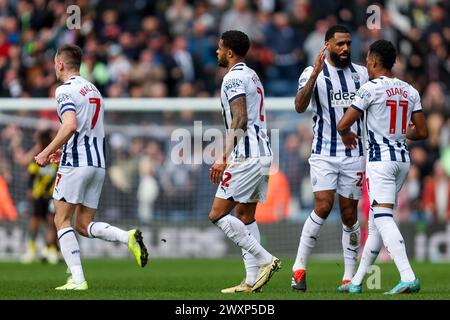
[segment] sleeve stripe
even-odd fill
[[[65,109],[65,110],[61,112],[61,116],[67,111],[72,111],[76,113],[76,110],[73,108],[69,108]]]
[[[231,102],[238,98],[246,95],[246,93],[241,93],[239,94],[238,94],[234,96],[230,99],[228,101],[231,105]]]
[[[71,102],[67,103],[65,103],[61,105],[61,108],[65,108],[63,107],[70,105],[74,107],[75,107],[75,104]]]
[[[352,103],[351,107],[363,114],[365,112],[359,108],[353,104]]]
[[[413,111],[412,110],[412,114],[416,113],[417,112],[423,112],[423,110],[421,109]]]

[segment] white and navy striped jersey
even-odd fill
[[[60,166],[73,167],[93,166],[98,167],[105,168],[105,137],[103,119],[104,121],[104,101],[98,89],[91,83],[80,76],[73,76],[60,86],[56,90],[55,94],[58,106],[57,107],[58,116],[61,118],[64,113],[70,110],[76,112],[77,127],[76,131],[70,139],[63,147],[63,153],[61,159]]]
[[[323,69],[317,78],[309,106],[313,108],[313,125],[314,137],[312,145],[312,154],[319,154],[329,156],[363,156],[363,145],[360,138],[356,149],[347,149],[343,143],[337,132],[337,125],[347,109],[350,105],[357,91],[362,85],[368,81],[368,73],[365,67],[352,63],[347,67],[343,69],[335,67],[328,63],[327,59],[325,59]],[[300,90],[305,86],[311,75],[314,67],[310,66],[304,70],[299,79],[299,85],[298,90]],[[362,133],[362,119],[351,127],[360,137]]]
[[[221,88],[221,95],[222,113],[227,131],[229,130],[233,117],[232,111],[230,105],[234,99],[242,96],[246,96],[247,118],[247,129],[245,135],[234,149],[232,156],[236,158],[252,158],[264,156],[271,156],[272,152],[267,131],[267,119],[264,104],[264,89],[257,74],[243,63],[238,63],[232,67],[224,77]]]
[[[369,148],[368,157],[368,161],[389,161],[410,162],[408,147],[405,142],[407,129],[411,118],[412,113],[422,111],[420,96],[416,89],[407,83],[396,78],[390,78],[385,76],[381,76],[366,83],[359,89],[353,102],[352,107],[361,112],[366,111],[366,116]]]

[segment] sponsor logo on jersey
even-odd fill
[[[340,90],[338,91],[330,90],[331,102],[331,106],[335,108],[338,107],[349,107],[352,103],[354,96],[355,98],[355,93],[353,92],[343,92]]]
[[[229,79],[224,83],[224,87],[226,91],[237,88],[243,85],[243,81],[239,79],[235,78],[231,78],[233,79]]]
[[[65,93],[62,93],[58,95],[56,99],[58,103],[59,104],[60,104],[65,101],[70,99],[70,95],[69,95]]]

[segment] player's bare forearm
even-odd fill
[[[73,134],[75,130],[73,130],[69,127],[64,125],[62,125],[59,129],[57,134],[54,139],[43,151],[44,152],[49,155],[53,153],[59,149],[65,143],[70,139]]]
[[[295,110],[299,113],[303,113],[307,108],[310,102],[313,90],[318,76],[322,70],[325,58],[325,53],[327,46],[325,45],[321,50],[316,57],[313,69],[309,79],[303,88],[297,92],[295,100]]]
[[[413,126],[408,127],[406,138],[410,140],[419,140],[426,139],[428,136],[428,132],[425,118],[423,112],[414,112],[412,115],[411,120],[413,124]]]
[[[62,147],[62,145],[68,141],[72,136],[76,130],[77,126],[76,117],[74,112],[67,112],[63,114],[62,123],[55,137],[52,141],[41,153],[47,156],[55,152]]]
[[[233,118],[230,127],[230,132],[227,136],[223,154],[221,159],[226,160],[231,153],[239,142],[245,132],[247,128],[247,122],[248,120],[246,102],[246,98],[244,96],[234,99],[230,106],[232,112]]]
[[[342,135],[345,134],[349,132],[352,125],[361,117],[362,113],[353,108],[348,108],[344,115],[339,122],[337,126],[337,130],[341,136]]]
[[[343,142],[346,148],[354,149],[357,145],[357,140],[361,137],[358,137],[355,133],[351,131],[351,127],[361,116],[361,112],[360,112],[353,108],[349,108],[341,119],[337,126],[337,130],[339,133]]]
[[[307,82],[305,86],[301,89],[297,91],[295,99],[295,109],[297,113],[301,113],[305,112],[310,102],[316,81],[317,77],[317,75],[311,75],[310,79]]]

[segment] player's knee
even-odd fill
[[[55,215],[53,219],[54,224],[57,229],[58,230],[62,229],[64,226],[66,221],[67,220],[63,218],[65,217],[61,217],[57,215]]]
[[[218,217],[216,212],[214,210],[210,210],[212,211],[210,212],[208,217],[211,222],[213,223],[217,222],[215,221],[220,217]]]
[[[317,203],[316,203],[314,211],[320,217],[326,219],[331,211],[333,204],[333,202],[327,201],[321,201]]]
[[[357,221],[357,211],[352,208],[348,208],[348,209],[342,211],[342,223],[348,227],[351,228]]]
[[[238,210],[236,210],[235,213],[236,218],[237,218],[242,221],[245,225],[252,223],[255,219],[254,216]]]
[[[82,222],[77,221],[75,225],[75,230],[81,235],[85,237],[88,237],[88,233],[87,231],[88,225]]]

